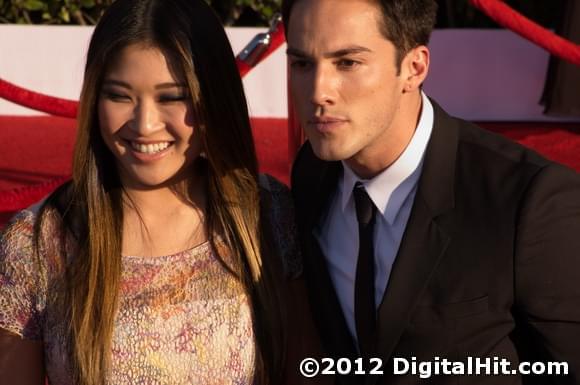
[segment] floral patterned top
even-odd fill
[[[109,384],[251,384],[253,380],[255,347],[250,304],[241,284],[228,273],[216,258],[211,246],[207,242],[188,250],[167,256],[155,257],[123,256],[119,306],[115,324],[112,351],[112,365],[108,378]],[[68,361],[64,329],[67,322],[61,309],[54,308],[50,299],[58,288],[57,282],[63,273],[63,241],[56,212],[49,212],[48,221],[43,221],[42,238],[52,240],[41,252],[40,259],[33,256],[32,237],[36,213],[34,208],[20,212],[6,228],[0,241],[0,328],[16,334],[23,338],[43,341],[46,373],[50,383],[58,385],[72,384],[70,365]],[[272,197],[271,219],[286,275],[295,276],[300,273],[300,264],[294,236],[292,205],[288,190],[270,178],[262,178],[260,182],[266,186]],[[228,253],[220,249],[219,254],[227,261]]]

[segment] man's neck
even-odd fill
[[[375,144],[364,149],[351,158],[344,162],[362,179],[371,179],[386,169],[397,160],[409,144],[415,132],[421,115],[422,101],[422,94],[419,89],[416,93],[405,95],[402,100],[399,111],[394,119],[378,139]]]

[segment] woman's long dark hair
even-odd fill
[[[58,207],[65,229],[76,235],[77,250],[67,266],[64,300],[70,320],[69,335],[76,382],[81,385],[103,385],[110,366],[110,355],[121,273],[121,256],[123,212],[123,194],[113,156],[104,143],[100,133],[97,112],[98,96],[108,67],[123,48],[135,44],[143,44],[160,49],[187,81],[192,100],[197,132],[201,137],[206,158],[207,194],[206,223],[210,241],[217,253],[216,234],[223,238],[234,259],[227,267],[242,283],[252,303],[254,328],[256,337],[256,383],[276,383],[282,370],[286,345],[283,321],[284,300],[276,281],[281,273],[267,244],[268,226],[264,223],[258,181],[258,168],[243,88],[228,39],[217,17],[203,0],[118,0],[104,13],[93,34],[88,52],[78,118],[78,131],[74,154],[72,183],[52,195],[44,206],[36,225],[36,237],[38,241],[42,219],[48,207]]]

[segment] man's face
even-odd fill
[[[405,84],[405,69],[397,76],[396,47],[380,33],[379,24],[382,16],[379,6],[372,1],[356,0],[301,0],[294,5],[289,22],[288,48],[291,95],[301,124],[317,156],[325,160],[352,160],[365,163],[387,151],[393,136],[391,128],[396,126],[400,119],[400,104]]]

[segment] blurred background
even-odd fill
[[[537,26],[546,28],[545,34],[555,33],[568,41],[568,46],[554,40],[556,36],[551,35],[542,39],[576,60],[562,60],[536,41],[534,33],[527,37],[496,24],[493,19],[474,5],[478,0],[439,0],[437,24],[430,41],[431,63],[424,90],[451,114],[471,121],[533,149],[548,158],[580,171],[580,0],[484,0],[496,7],[509,6],[515,11],[508,20],[519,24],[517,12],[537,25],[528,29],[537,31]],[[0,229],[15,212],[38,201],[70,177],[72,154],[76,133],[75,114],[57,112],[62,103],[74,104],[78,98],[82,81],[86,48],[95,23],[113,0],[0,0]],[[287,98],[286,58],[282,32],[278,31],[279,46],[271,47],[271,54],[251,69],[243,79],[261,171],[268,173],[287,183],[296,149],[303,137],[294,117],[291,103]],[[205,0],[213,7],[225,26],[234,53],[239,54],[256,35],[265,33],[272,17],[279,10],[282,0]],[[504,9],[499,12],[505,19]]]

